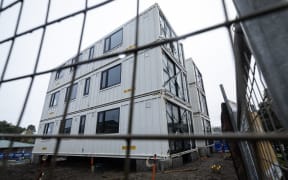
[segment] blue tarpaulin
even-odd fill
[[[5,156],[9,158],[7,159],[21,159],[19,158],[26,159],[30,159],[32,157],[32,153],[10,153],[7,155]],[[0,159],[3,159],[4,158],[4,154],[2,153],[0,153]]]
[[[229,152],[229,148],[228,144],[224,141],[220,140],[215,140],[214,143],[214,147],[216,152],[224,152],[222,151],[226,152]]]

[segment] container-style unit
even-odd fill
[[[126,134],[128,126],[129,102],[131,94],[132,68],[134,59],[133,54],[122,57],[116,57],[79,66],[76,72],[76,79],[73,87],[69,88],[69,84],[74,68],[66,69],[52,73],[38,130],[39,134],[58,134],[62,116],[68,98],[68,92],[71,91],[70,101],[67,116],[64,122],[64,127],[60,133],[73,135],[82,134],[92,135],[97,134]],[[138,63],[137,70],[133,124],[132,130],[133,134],[170,134],[193,133],[192,113],[189,98],[187,84],[187,73],[185,69],[183,49],[181,43],[175,42],[158,47],[146,49],[138,52],[137,59]],[[112,157],[123,158],[127,148],[131,148],[131,157],[140,161],[156,154],[159,159],[165,159],[169,161],[184,154],[190,154],[195,151],[195,144],[193,140],[180,140],[142,141],[133,140],[131,147],[126,147],[125,140],[62,140],[58,154],[62,156]],[[79,61],[88,61],[93,58],[135,47],[135,20],[134,18],[80,53]],[[177,36],[174,32],[157,4],[140,14],[139,25],[139,45],[145,44]],[[56,140],[50,139],[38,139],[32,152],[36,155],[53,155]],[[76,58],[72,58],[64,64],[71,64]]]
[[[198,68],[195,64],[191,57],[190,58],[186,60],[186,66],[188,78],[187,80],[188,82],[188,86],[189,92],[192,108],[193,113],[193,117],[194,133],[197,134],[211,134],[211,128],[206,98],[205,92],[202,75]],[[204,140],[196,140],[196,145],[199,150],[200,155],[207,155],[207,153],[210,153],[211,146],[213,142],[212,141]]]

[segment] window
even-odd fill
[[[90,78],[91,77],[85,79],[84,91],[83,94],[84,96],[89,94],[90,82]]]
[[[86,119],[86,115],[82,115],[80,118],[79,129],[78,133],[79,131],[79,134],[84,134],[85,124]]]
[[[163,64],[163,71],[165,88],[171,92],[171,93],[184,100],[185,102],[187,99],[187,88],[183,85],[186,85],[186,80],[184,76],[185,76],[174,62],[163,52],[162,60]]]
[[[99,112],[98,114],[97,123],[96,133],[118,133],[119,131],[119,120],[120,108],[117,108],[115,109]]]
[[[64,127],[63,134],[70,134],[72,125],[72,118],[68,118],[70,119],[66,119],[65,122]]]
[[[206,98],[204,94],[198,89],[197,91],[198,91],[199,100],[200,106],[200,112],[201,112],[206,115],[209,116],[208,111],[206,100]]]
[[[106,52],[117,47],[122,43],[123,37],[123,29],[121,29],[119,30],[110,36],[106,38],[104,44],[105,42],[104,47],[104,52]]]
[[[183,46],[180,42],[179,44],[179,58],[181,63],[184,68],[185,66],[184,57]]]
[[[55,76],[55,80],[60,79],[62,76],[62,70],[60,69],[61,70],[57,70]]]
[[[118,66],[115,66],[109,69],[102,72],[101,79],[101,89],[107,88],[114,85],[119,84],[121,81],[121,65],[116,65]]]
[[[79,62],[83,60],[83,54],[81,53],[79,53],[78,59],[78,63]]]
[[[169,43],[168,43],[163,46],[169,51],[171,55],[173,55],[178,62],[182,65],[184,65],[183,60],[183,52],[181,50],[182,47],[178,47],[179,45],[177,41]],[[160,35],[166,38],[176,37],[176,35],[165,19],[161,14],[160,17]]]
[[[75,83],[74,85],[73,83],[71,95],[70,96],[70,100],[76,99],[77,93],[77,91],[78,83]],[[67,96],[69,96],[70,86],[66,88],[65,101],[66,102],[67,102],[69,97]]]
[[[203,92],[204,90],[203,81],[201,72],[199,70],[194,63],[195,77],[196,85],[202,89]]]
[[[54,93],[53,93],[50,98],[49,108],[50,107],[52,107],[57,105],[58,103],[60,92],[58,91]]]
[[[51,135],[53,132],[54,122],[49,122],[51,123],[47,123],[45,124],[43,134],[46,135]]]
[[[94,53],[94,46],[90,48],[89,51],[89,55],[88,59],[91,60],[89,59],[93,59]]]
[[[193,128],[191,125],[192,123],[190,117],[191,117],[191,113],[177,105],[167,102],[166,105],[166,110],[168,129],[168,134],[177,134],[193,132]],[[191,145],[190,140],[169,140],[169,145],[170,153],[176,153],[182,151],[187,150],[191,148]],[[190,132],[189,129],[189,123],[190,125]]]
[[[166,38],[170,38],[169,28],[170,30],[170,28],[166,21],[162,15],[160,15],[160,31],[161,35],[162,35]]]
[[[183,74],[182,78],[183,82],[183,88],[184,98],[187,102],[191,102],[190,101],[188,94],[187,78],[187,77],[183,72],[182,76]]]
[[[76,59],[74,58],[71,59],[71,64],[75,64]],[[74,70],[74,66],[71,66],[70,68],[70,72],[72,72]]]

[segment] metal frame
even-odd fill
[[[62,139],[113,139],[126,140],[127,147],[130,147],[132,139],[145,140],[178,139],[191,139],[200,140],[209,139],[213,140],[220,139],[224,139],[233,141],[260,142],[264,140],[271,141],[280,142],[288,140],[288,133],[275,131],[273,132],[259,132],[256,130],[251,132],[225,133],[218,135],[211,135],[207,134],[203,135],[148,135],[132,134],[132,128],[134,108],[134,100],[137,70],[137,53],[142,50],[157,47],[169,43],[185,39],[196,35],[214,30],[219,28],[226,27],[230,38],[231,44],[233,44],[232,33],[230,30],[231,25],[241,23],[253,54],[258,62],[250,68],[250,58],[245,58],[246,62],[236,63],[237,77],[245,77],[239,83],[240,91],[236,93],[238,94],[238,129],[241,130],[240,123],[245,119],[253,123],[258,116],[251,118],[248,112],[253,110],[253,105],[255,107],[265,100],[264,96],[261,96],[262,101],[258,99],[256,93],[259,89],[260,84],[255,79],[257,72],[255,69],[256,65],[260,67],[259,72],[263,74],[268,86],[270,94],[277,109],[275,113],[280,119],[283,126],[283,130],[287,130],[288,126],[288,113],[288,104],[287,97],[283,98],[285,91],[288,87],[288,76],[284,78],[280,75],[287,74],[288,68],[279,68],[280,64],[287,67],[287,61],[279,55],[276,62],[262,57],[257,50],[258,45],[252,35],[254,32],[250,28],[251,22],[256,21],[264,17],[274,17],[276,13],[282,12],[281,16],[283,16],[284,11],[288,9],[288,3],[273,3],[271,6],[257,9],[256,11],[252,10],[246,14],[242,12],[242,8],[249,3],[242,1],[235,0],[235,4],[240,15],[237,19],[228,20],[226,5],[224,0],[222,2],[226,20],[225,22],[209,26],[202,29],[179,36],[139,46],[138,44],[139,10],[139,0],[137,0],[135,34],[135,47],[124,51],[108,54],[94,58],[89,61],[78,61],[80,50],[82,47],[82,41],[86,20],[86,13],[106,5],[115,0],[108,0],[90,7],[88,7],[88,2],[85,0],[85,8],[52,21],[48,21],[51,0],[48,0],[47,7],[46,16],[44,24],[34,27],[21,33],[17,33],[22,13],[23,5],[25,1],[21,0],[16,1],[4,7],[3,6],[4,0],[0,2],[0,14],[17,5],[20,6],[18,13],[17,21],[13,36],[7,38],[0,41],[0,45],[10,41],[11,43],[0,80],[0,91],[2,84],[24,79],[30,79],[29,85],[16,126],[20,125],[30,96],[35,77],[68,68],[74,68],[73,74],[70,83],[70,89],[74,82],[78,66],[103,60],[125,54],[134,56],[132,87],[130,102],[129,117],[128,130],[126,135],[85,135],[81,136],[69,135],[30,135],[8,134],[0,134],[0,137],[11,139],[9,147],[11,149],[14,138],[52,138],[57,140],[56,146],[54,152],[54,157],[58,155],[59,146]],[[57,67],[44,71],[36,72],[38,65],[46,33],[47,27],[54,24],[82,14],[83,18],[80,38],[77,53],[76,60],[74,64]],[[39,29],[43,29],[33,73],[12,78],[4,79],[7,68],[14,46],[15,40],[30,33]],[[130,165],[130,148],[126,148],[125,172],[124,170],[125,179],[129,179]],[[69,104],[70,98],[68,98],[62,118],[59,133],[63,129]],[[49,174],[51,178],[56,165],[56,159],[53,158]],[[277,55],[274,51],[267,55],[269,57]],[[271,159],[266,155],[266,161],[271,163]],[[248,77],[252,68],[252,80]],[[269,48],[262,43],[260,48]],[[278,45],[285,49],[285,43]],[[4,168],[8,163],[4,160]],[[270,75],[271,71],[276,72]],[[257,88],[253,88],[256,83]],[[71,96],[71,90],[68,95]],[[274,122],[270,117],[270,121]],[[269,37],[265,35],[265,38]]]

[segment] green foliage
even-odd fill
[[[4,120],[5,121],[0,121],[0,133],[14,133],[18,134],[23,132],[25,129],[25,128],[20,127],[16,127],[16,126],[11,124]]]
[[[35,126],[31,124],[29,125],[28,125],[27,129],[22,127],[17,127],[14,125],[4,120],[5,121],[0,121],[0,133],[4,133],[19,134],[23,133],[24,134],[33,134],[36,130]],[[26,138],[14,138],[15,141],[19,141],[29,143],[34,143],[34,139]],[[4,139],[5,138],[0,138],[0,139]]]

